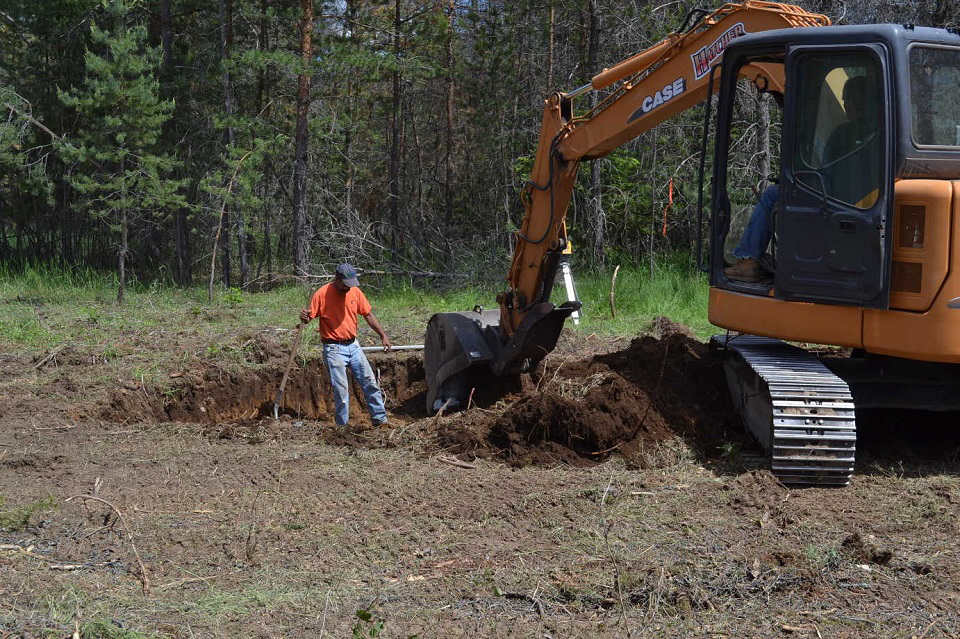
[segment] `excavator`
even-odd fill
[[[653,46],[595,75],[588,85],[547,98],[532,173],[523,192],[524,218],[516,237],[507,290],[497,296],[498,309],[437,313],[428,322],[424,353],[430,411],[462,407],[470,391],[496,377],[531,370],[555,345],[566,319],[581,307],[577,300],[550,302],[554,281],[571,252],[565,219],[580,162],[601,157],[680,112],[705,102],[701,152],[706,156],[711,124],[714,142],[709,208],[709,321],[727,333],[713,337],[736,410],[769,458],[772,471],[784,484],[844,486],[854,471],[858,409],[891,407],[936,410],[960,410],[960,125],[960,30],[901,25],[831,26],[828,18],[787,4],[747,0],[710,11],[692,10],[681,28]],[[782,109],[782,135],[776,176],[778,191],[764,276],[750,282],[728,277],[732,231],[755,196],[730,164],[742,150],[743,120],[738,113],[744,92],[772,94]],[[605,97],[579,115],[573,109],[576,98],[603,89]],[[852,80],[866,92],[858,113],[843,88]],[[830,357],[800,345],[838,346]],[[854,118],[862,124],[850,135]]]

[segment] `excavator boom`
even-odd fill
[[[516,241],[506,292],[498,295],[499,312],[476,308],[473,312],[436,314],[429,321],[425,343],[425,364],[428,387],[428,411],[463,404],[471,388],[482,382],[485,374],[505,375],[530,368],[554,348],[565,319],[579,308],[579,302],[567,302],[556,306],[549,301],[556,273],[569,250],[565,219],[580,160],[599,158],[674,115],[701,103],[707,96],[711,71],[731,41],[749,33],[788,28],[830,25],[829,18],[787,4],[749,0],[742,3],[728,3],[714,11],[692,10],[683,28],[653,46],[594,76],[590,84],[568,93],[555,93],[545,101],[541,130],[531,175],[522,195],[525,213]],[[783,91],[784,79],[779,68],[757,63],[739,71],[770,90]],[[574,115],[573,100],[585,92],[613,87],[605,98],[583,115]]]

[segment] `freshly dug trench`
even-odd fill
[[[191,372],[174,380],[168,389],[120,388],[101,412],[101,418],[110,421],[125,421],[138,420],[210,423],[244,420],[272,414],[273,403],[283,372],[280,368],[263,368],[240,372],[229,372],[214,366],[202,371]],[[388,411],[398,414],[418,416],[417,410],[422,411],[426,389],[422,361],[418,355],[384,353],[369,357],[372,368],[380,380]],[[307,419],[332,422],[334,413],[333,396],[328,376],[320,360],[311,360],[304,366],[291,372],[283,397],[281,410],[283,414]],[[368,420],[364,397],[357,384],[351,384],[350,421]]]

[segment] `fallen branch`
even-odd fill
[[[611,318],[615,318],[616,313],[615,306],[615,285],[617,277],[620,267],[620,265],[617,265],[614,270],[611,281],[611,286],[609,295],[609,299],[611,314]]]
[[[186,578],[160,585],[157,589],[164,590],[180,586],[191,583],[210,581],[211,580],[217,578],[218,574],[206,577],[200,577]]]
[[[47,355],[36,364],[34,366],[35,370],[39,370],[45,366],[49,362],[67,348],[68,344],[64,344],[59,346],[54,349]]]
[[[116,514],[124,530],[128,535],[131,548],[138,563],[140,570],[140,579],[144,595],[149,595],[150,589],[150,581],[144,564],[135,545],[133,534],[126,522],[125,518],[119,509],[111,503],[106,500],[96,496],[90,495],[75,495],[66,499],[65,502],[70,502],[76,499],[90,500],[99,502],[111,508]]]
[[[312,283],[334,279],[334,274],[313,274],[307,273],[300,275],[285,273],[265,273],[247,282],[243,288],[249,288],[260,283],[272,283],[291,280]],[[371,275],[434,278],[465,279],[472,277],[469,273],[448,273],[429,271],[410,271],[398,270],[394,271],[380,270],[371,270],[357,269],[360,276]]]
[[[455,458],[451,458],[444,456],[437,456],[436,459],[441,462],[454,466],[461,468],[468,469],[475,469],[477,465],[466,462],[460,460]]]
[[[524,593],[509,592],[505,592],[502,596],[509,599],[525,600],[533,604],[537,612],[541,619],[545,619],[545,613],[541,601],[532,595]]]

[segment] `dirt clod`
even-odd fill
[[[851,556],[853,559],[880,565],[885,565],[889,563],[893,557],[893,552],[888,549],[881,548],[871,539],[864,539],[857,531],[844,539],[841,546],[844,552]]]

